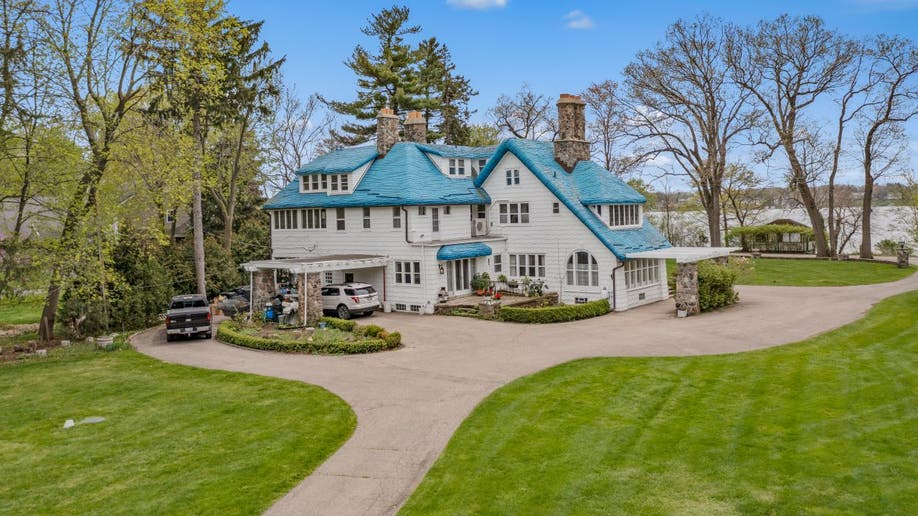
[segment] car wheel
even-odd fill
[[[166,340],[167,342],[171,342],[175,340],[175,336],[170,334],[167,334],[166,336]]]
[[[373,310],[372,310],[365,312],[365,314],[368,318],[369,317],[373,315],[375,311]]]
[[[212,333],[210,332],[208,332],[203,334],[205,339],[211,339],[212,337]]]
[[[346,306],[342,304],[337,307],[337,314],[338,318],[348,320],[346,319],[350,319],[351,315],[349,310]]]

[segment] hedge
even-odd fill
[[[552,306],[536,308],[502,307],[500,311],[500,319],[504,321],[535,324],[564,322],[594,317],[606,314],[611,310],[607,298],[581,304]]]
[[[399,347],[401,343],[401,336],[399,332],[390,332],[380,331],[375,338],[367,338],[350,341],[345,340],[322,343],[303,340],[289,340],[265,338],[259,336],[247,335],[238,331],[234,322],[225,320],[218,328],[217,333],[218,340],[239,346],[262,350],[286,352],[298,352],[316,354],[354,354],[369,353],[388,350]]]
[[[722,265],[706,260],[698,261],[698,292],[699,304],[701,311],[708,311],[735,303],[738,297],[733,287],[737,276],[737,271],[726,265]]]

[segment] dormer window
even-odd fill
[[[520,185],[520,174],[518,169],[513,169],[505,171],[506,183],[508,185]]]
[[[454,175],[465,176],[465,159],[450,158],[448,161],[448,169],[449,175]]]
[[[329,192],[345,192],[349,190],[349,178],[347,174],[334,174],[330,175],[322,174],[301,176],[301,191],[304,193]]]
[[[608,206],[608,223],[610,227],[633,227],[642,225],[641,214],[641,206],[637,204],[630,204],[624,205],[617,204]]]

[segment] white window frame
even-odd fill
[[[625,278],[625,282],[626,290],[633,290],[658,285],[660,280],[658,259],[633,259],[626,261],[623,270]]]
[[[274,210],[273,215],[273,230],[295,230],[300,228],[299,222],[300,214],[298,209],[286,209],[282,210]]]
[[[578,250],[571,254],[567,260],[566,271],[566,282],[568,286],[587,287],[599,287],[599,271],[598,262],[592,254],[584,250]]]
[[[546,278],[545,254],[521,253],[511,253],[509,256],[509,276],[520,278],[524,277],[537,278]]]
[[[608,223],[609,227],[640,227],[642,224],[642,207],[638,204],[614,204],[609,205],[608,216]],[[601,211],[597,212],[601,215]]]
[[[392,229],[400,229],[402,226],[402,215],[401,208],[397,206],[392,208]]]
[[[493,270],[496,275],[502,273],[502,254],[495,254],[493,257]]]
[[[363,220],[363,229],[371,229],[371,208],[367,207],[364,207],[362,216]]]
[[[300,210],[301,220],[301,225],[302,229],[314,230],[327,228],[327,221],[326,210],[321,208],[311,208],[309,209],[304,209]]]
[[[529,224],[530,220],[530,211],[528,202],[512,203],[503,202],[505,203],[499,203],[498,216],[499,223],[503,225],[510,225]]]
[[[336,208],[336,231],[346,231],[346,208]]]
[[[439,207],[431,207],[431,233],[440,233],[440,224]]]
[[[395,283],[401,285],[421,285],[420,261],[395,261],[394,264]]]
[[[520,173],[518,169],[507,169],[505,172],[506,184],[507,186],[518,185],[520,184]]]

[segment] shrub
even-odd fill
[[[355,330],[355,333],[359,331],[363,335],[370,337],[379,337],[381,333],[386,332],[383,328],[377,325],[371,325],[359,327]]]
[[[878,242],[875,246],[876,250],[882,255],[887,256],[896,256],[899,248],[899,242],[894,241],[890,239],[885,239]],[[905,247],[909,254],[914,254],[914,249],[907,245]]]
[[[286,352],[299,352],[321,354],[355,354],[376,352],[397,348],[401,342],[401,336],[396,332],[388,333],[385,338],[360,338],[356,339],[340,338],[317,339],[311,342],[304,339],[298,340],[275,338],[268,338],[244,333],[233,321],[225,321],[218,327],[217,334],[218,339],[224,342],[244,347],[263,350]]]
[[[490,286],[490,277],[487,272],[483,272],[474,275],[470,283],[471,288],[474,290],[487,290]]]
[[[737,276],[737,271],[728,266],[718,264],[709,260],[698,261],[698,271],[699,303],[701,311],[708,311],[735,303],[738,297],[733,287]]]
[[[333,317],[322,317],[318,322],[325,322],[328,327],[340,330],[349,332],[353,332],[357,326],[356,322],[350,320],[346,320]]]
[[[607,298],[594,301],[575,305],[563,305],[535,308],[502,307],[500,311],[500,319],[504,321],[535,324],[563,322],[589,318],[606,314],[611,310]]]

